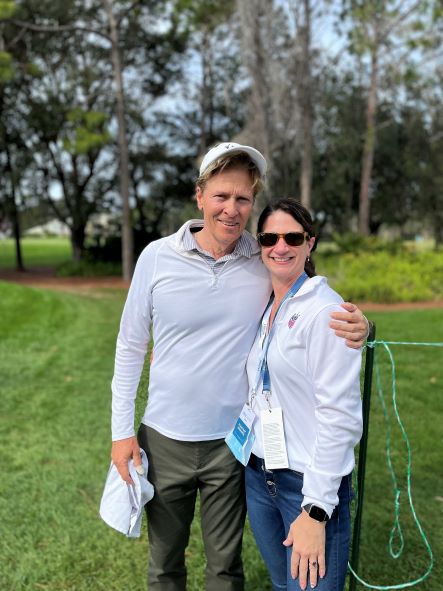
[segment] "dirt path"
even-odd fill
[[[6,281],[34,287],[52,289],[73,292],[104,288],[121,289],[128,289],[129,283],[125,282],[120,276],[100,277],[69,277],[63,278],[55,276],[55,269],[52,267],[35,267],[25,272],[19,272],[13,269],[0,269],[0,281]]]
[[[119,289],[126,290],[130,285],[120,277],[72,277],[60,278],[55,276],[55,271],[53,267],[36,267],[23,273],[15,271],[14,269],[0,269],[0,281],[7,281],[40,288],[51,289],[69,292],[82,293],[88,293],[92,290],[103,289]],[[412,310],[415,309],[426,309],[443,308],[443,301],[437,301],[413,302],[406,302],[391,304],[364,302],[358,303],[359,307],[364,311]]]

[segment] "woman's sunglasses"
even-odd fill
[[[279,239],[279,238],[283,238],[288,246],[294,247],[295,246],[301,246],[304,242],[309,240],[309,236],[303,232],[292,232],[280,234],[281,233],[266,232],[262,232],[257,235],[257,239],[260,245],[264,247],[271,247],[276,245]]]

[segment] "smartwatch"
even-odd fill
[[[325,522],[329,520],[329,517],[325,510],[311,503],[310,503],[303,506],[303,510],[305,510],[311,518],[319,522]]]

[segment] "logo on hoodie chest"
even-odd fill
[[[288,322],[288,328],[291,329],[292,329],[295,324],[297,320],[300,316],[300,313],[296,313],[292,315]]]

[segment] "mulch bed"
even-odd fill
[[[117,276],[107,277],[56,277],[54,267],[33,267],[32,269],[21,272],[14,269],[0,269],[0,280],[17,283],[34,287],[55,289],[65,291],[72,291],[90,289],[110,288],[117,289],[128,289],[129,283],[124,281],[121,277]]]

